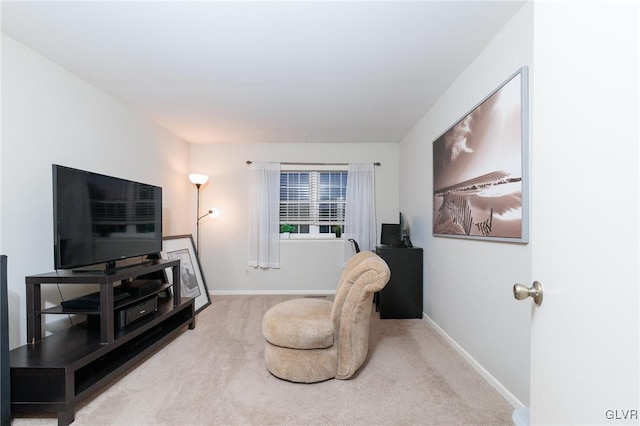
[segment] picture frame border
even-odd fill
[[[191,258],[195,276],[200,290],[200,295],[194,298],[194,310],[196,315],[211,304],[211,300],[208,288],[206,284],[194,243],[193,238],[191,234],[183,234],[185,235],[165,236],[162,237],[163,243],[160,257],[164,259],[169,259],[168,252],[173,251],[187,249]],[[172,275],[169,271],[165,271],[169,283],[172,283]],[[184,292],[181,297],[185,297]],[[180,267],[182,270],[182,261]]]
[[[528,244],[529,240],[529,128],[529,71],[527,66],[522,66],[501,83],[500,85],[465,113],[443,132],[434,139],[432,143],[432,161],[435,161],[434,151],[436,142],[477,109],[510,82],[517,76],[521,75],[520,89],[521,101],[520,105],[521,109],[521,166],[522,202],[521,209],[522,213],[521,220],[521,233],[520,238],[503,237],[499,236],[494,237],[490,236],[452,234],[436,233],[434,228],[435,222],[435,215],[432,219],[432,236],[437,237],[464,239],[498,242],[506,242],[524,244]],[[435,206],[435,176],[432,176],[432,199]],[[435,175],[435,167],[431,172]]]

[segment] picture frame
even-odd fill
[[[529,234],[528,147],[529,127],[528,70],[526,66],[519,69],[433,142],[433,236],[505,242],[528,243]]]
[[[159,256],[164,259],[180,259],[181,297],[195,297],[194,306],[195,314],[197,314],[211,304],[209,292],[201,270],[200,262],[196,254],[196,251],[192,235],[179,235],[175,236],[163,236],[163,249]],[[169,283],[173,284],[173,274],[167,273],[167,279]]]

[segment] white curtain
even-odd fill
[[[347,240],[354,239],[358,244],[361,251],[371,250],[375,252],[376,237],[375,194],[375,184],[374,167],[373,163],[351,163],[349,167],[347,180],[346,197],[345,224],[344,234],[345,238],[344,256],[345,262],[355,253],[355,249],[352,243]]]
[[[249,207],[248,244],[248,265],[252,267],[271,268],[279,268],[279,223],[280,181],[280,163],[253,162],[250,167]]]

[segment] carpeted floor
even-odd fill
[[[269,374],[264,365],[261,320],[265,310],[290,296],[254,296],[214,296],[210,306],[198,315],[195,330],[187,330],[161,350],[143,362],[108,388],[90,397],[77,407],[74,425],[390,425],[509,425],[513,408],[478,374],[423,320],[381,320],[372,312],[369,357],[359,372],[350,381],[332,380],[315,384],[296,384],[280,380]],[[13,419],[12,425],[57,425],[56,418],[17,417]]]

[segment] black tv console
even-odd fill
[[[11,383],[11,413],[26,412],[57,412],[59,425],[67,425],[74,420],[76,402],[121,375],[141,358],[154,352],[186,328],[195,329],[194,298],[180,298],[179,260],[154,259],[151,263],[114,271],[96,272],[59,271],[26,277],[27,315],[27,344],[10,351]],[[113,284],[167,269],[172,268],[173,286],[173,297],[157,298],[157,313],[141,317],[122,330],[116,330],[115,312],[149,298],[149,293],[114,302]],[[41,284],[96,284],[100,286],[100,309],[68,309],[61,306],[42,309]],[[81,314],[98,317],[99,327],[91,327],[84,323],[42,338],[42,316],[46,314]],[[171,285],[167,284],[159,288],[158,293],[167,290]]]

